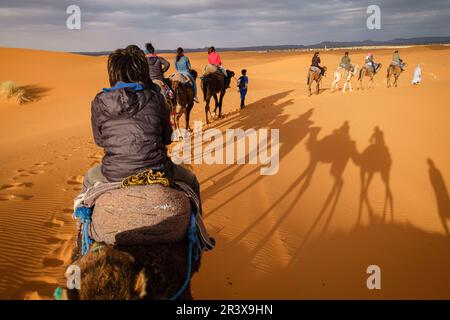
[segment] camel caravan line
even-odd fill
[[[146,43],[146,53],[135,44],[116,50],[108,56],[108,72],[110,88],[105,88],[93,98],[91,109],[91,120],[94,142],[105,150],[101,165],[95,165],[85,173],[82,192],[74,200],[74,217],[77,221],[77,242],[66,275],[66,287],[55,289],[55,299],[192,299],[190,283],[192,276],[199,270],[203,252],[213,250],[216,242],[209,234],[204,223],[199,183],[195,174],[168,154],[168,147],[174,140],[174,131],[180,131],[180,116],[186,115],[186,131],[190,131],[190,114],[195,104],[199,102],[196,82],[198,75],[182,48],[178,48],[174,62],[176,73],[168,77],[163,77],[171,63],[156,54],[152,44]],[[375,129],[371,145],[360,156],[349,136],[349,125],[346,123],[330,137],[317,140],[318,131],[312,131],[307,146],[311,154],[311,161],[305,175],[308,184],[318,162],[331,162],[335,183],[332,193],[338,197],[343,185],[341,175],[350,157],[361,166],[361,197],[359,218],[366,204],[370,216],[374,216],[366,196],[374,174],[380,173],[386,186],[386,208],[390,204],[392,220],[392,197],[389,185],[390,156],[380,129]],[[205,109],[206,123],[210,123],[211,118],[222,118],[223,99],[236,73],[223,67],[221,60],[214,47],[209,47],[208,61],[200,79]],[[370,77],[369,87],[382,64],[376,64],[370,54],[361,68],[351,64],[347,53],[335,73],[333,88],[337,90],[340,79],[345,79],[344,90],[352,90],[350,80],[358,73],[361,85],[363,77]],[[278,129],[271,131],[270,158],[267,153],[267,131],[262,129],[258,134],[259,147],[249,146],[251,150],[259,150],[260,162],[271,166],[261,168],[261,174],[272,174],[278,172]],[[307,80],[311,96],[311,85],[315,82],[319,93],[321,81],[328,69],[320,65],[319,53],[315,53]],[[241,109],[245,107],[248,79],[244,68],[237,84],[241,97]],[[234,137],[251,135],[256,142],[256,131],[229,132],[233,145],[226,153],[227,161],[234,159]],[[393,75],[395,87],[404,67],[402,63],[388,68],[388,79]],[[329,157],[329,144],[342,145],[334,160]],[[236,151],[238,162],[243,158],[247,146],[238,144]],[[383,156],[383,167],[370,162],[375,156]],[[213,155],[220,156],[221,143]],[[214,111],[209,105],[214,98]],[[401,62],[397,53],[393,60]]]
[[[356,64],[351,64],[348,56],[348,52],[346,52],[339,65],[334,72],[331,87],[331,93],[339,91],[339,83],[344,79],[344,84],[342,90],[342,94],[348,91],[352,92],[353,90],[351,81],[353,77],[358,76],[359,85],[357,89],[360,90],[364,88],[363,81],[365,78],[369,78],[367,88],[372,88],[375,76],[379,73],[382,67],[382,63],[375,63],[373,60],[373,55],[369,53],[365,60],[365,63],[360,67]],[[327,68],[326,66],[320,66],[320,59],[317,51],[313,57],[312,63],[308,71],[307,80],[308,92],[308,96],[312,96],[312,91],[311,87],[315,81],[317,96],[321,91],[320,87],[322,81],[326,74]],[[399,56],[398,51],[395,51],[392,61],[387,69],[386,82],[388,88],[392,86],[397,87],[399,78],[402,72],[406,69],[407,65]],[[393,77],[393,82],[390,81]]]

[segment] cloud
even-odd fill
[[[233,46],[292,44],[306,44],[329,40],[345,41],[371,39],[378,40],[402,37],[431,36],[447,36],[450,29],[450,8],[448,0],[421,1],[413,0],[382,0],[376,1],[348,0],[336,0],[315,2],[304,0],[163,0],[135,0],[131,1],[117,0],[82,0],[76,1],[44,0],[30,1],[2,0],[0,11],[0,46],[9,46],[68,51],[84,51],[109,50],[132,43],[141,45],[150,39],[158,48],[195,47],[204,47],[212,44],[218,47]],[[66,30],[66,23],[67,16],[66,9],[71,3],[81,6],[82,16],[82,30]],[[369,4],[377,4],[381,7],[382,20],[382,30],[367,30],[366,25],[367,14],[366,9]]]

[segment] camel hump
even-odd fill
[[[191,206],[190,201],[182,191],[159,185],[149,185],[145,186],[135,186],[114,190],[103,194],[96,202],[92,216],[91,235],[95,241],[101,241],[111,245],[141,245],[153,243],[171,243],[183,240],[186,236],[191,214]]]

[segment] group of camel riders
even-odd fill
[[[170,79],[164,78],[164,74],[170,67],[170,62],[164,58],[155,54],[155,49],[151,43],[146,43],[146,56],[149,66],[151,80],[159,80],[165,82],[170,88]],[[180,47],[177,50],[177,54],[174,61],[174,65],[177,72],[187,77],[193,86],[194,96],[194,102],[199,103],[197,92],[197,85],[195,79],[192,74],[192,67],[189,58],[184,53],[184,49]],[[221,71],[227,77],[226,69],[223,66],[220,56],[214,47],[208,47],[208,64],[205,69],[204,75],[211,73],[217,70]]]
[[[346,51],[340,62],[339,67],[343,68],[349,71],[353,72],[355,66],[351,62],[348,51]],[[374,74],[376,73],[378,64],[374,60],[374,55],[369,52],[365,59],[365,64],[371,67]],[[323,76],[324,74],[324,68],[320,65],[321,61],[320,59],[319,52],[315,52],[312,59],[311,67],[316,67],[320,69]],[[391,64],[399,66],[403,72],[403,61],[400,57],[398,50],[395,50],[392,60]]]

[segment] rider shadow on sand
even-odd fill
[[[366,206],[369,214],[369,218],[372,220],[376,218],[374,211],[369,202],[368,194],[369,186],[376,172],[380,173],[383,182],[385,186],[385,196],[383,212],[383,221],[385,223],[388,206],[390,210],[391,224],[394,220],[393,211],[393,197],[390,185],[390,171],[392,162],[389,150],[385,143],[383,130],[382,132],[378,126],[376,126],[370,140],[370,145],[361,153],[357,159],[357,162],[360,168],[360,174],[361,186],[357,226],[360,226],[364,203]]]
[[[449,227],[448,226],[446,220],[450,218],[450,200],[447,187],[441,172],[435,165],[434,161],[431,159],[426,159],[429,167],[429,175],[430,179],[436,198],[439,215],[445,231],[447,237],[450,237]]]

